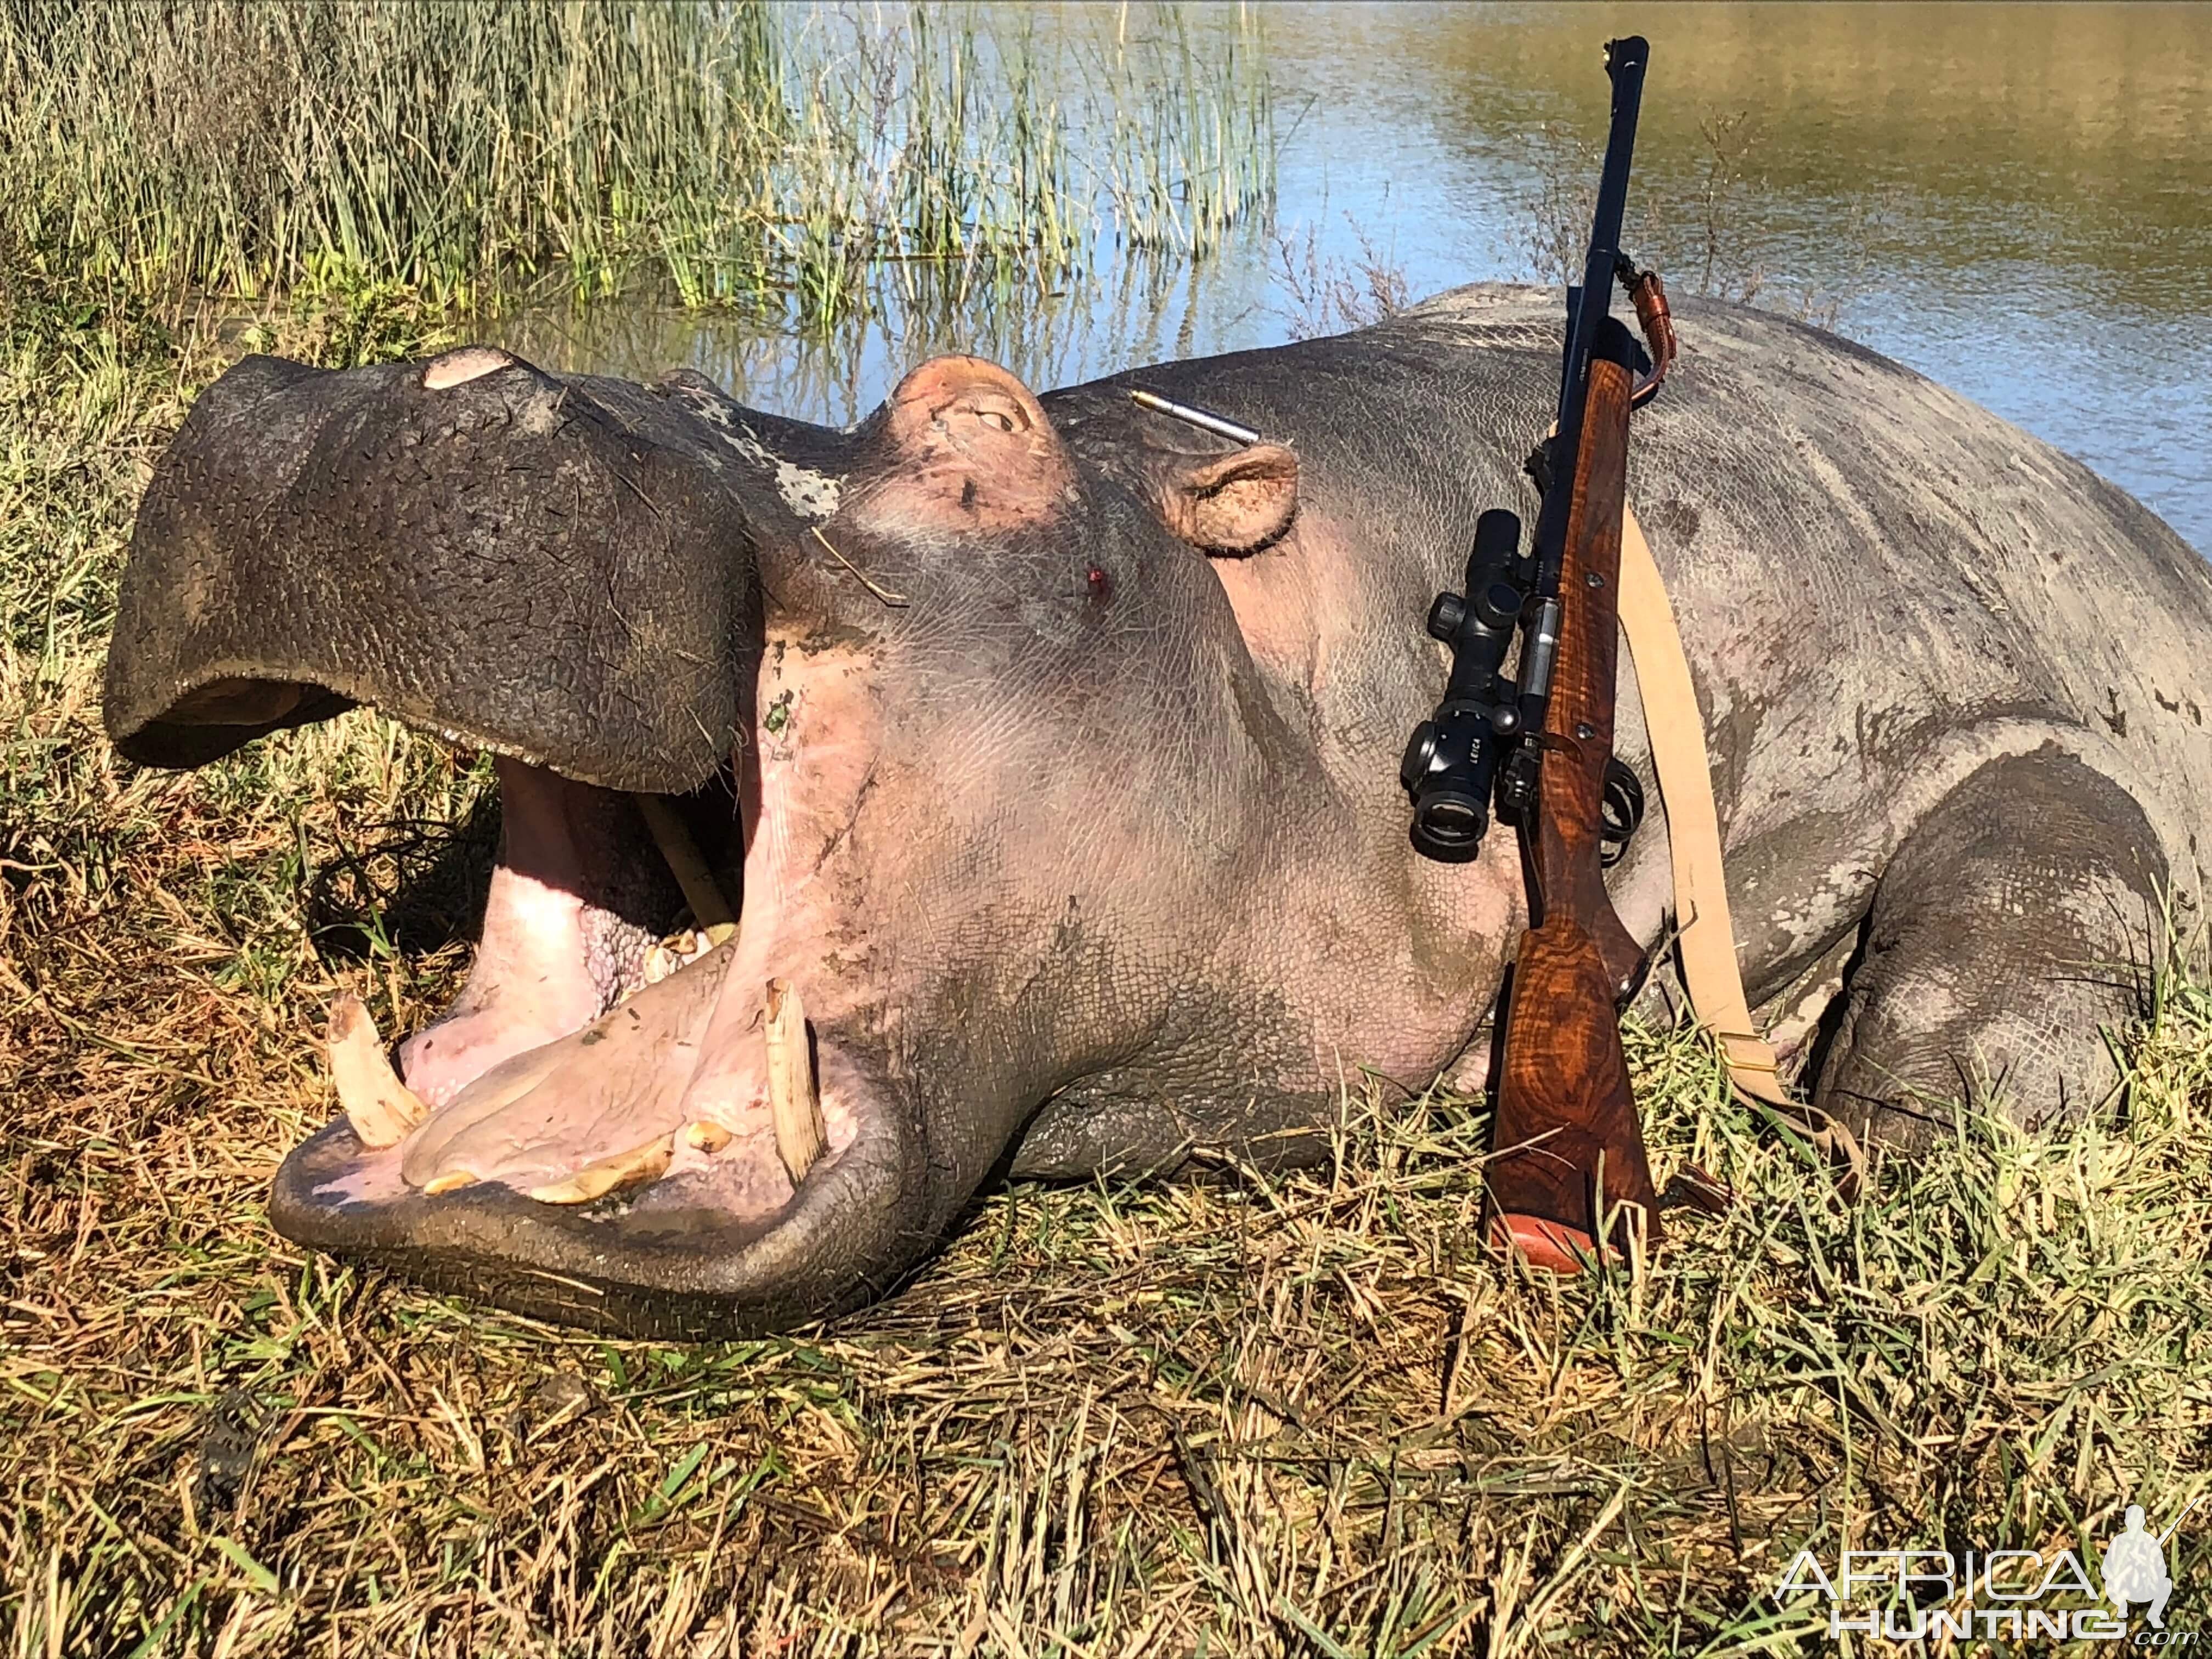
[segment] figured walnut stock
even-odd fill
[[[1523,827],[1523,848],[1534,926],[1522,939],[1514,971],[1488,1190],[1499,1220],[1521,1249],[1540,1263],[1571,1271],[1573,1249],[1589,1253],[1599,1231],[1596,1182],[1602,1169],[1604,1206],[1641,1205],[1647,1240],[1658,1237],[1657,1207],[1620,1040],[1616,1008],[1640,965],[1641,951],[1616,915],[1602,882],[1600,828],[1603,780],[1613,739],[1618,582],[1632,381],[1627,369],[1601,356],[1592,358],[1560,579],[1560,636],[1544,730],[1533,836]]]

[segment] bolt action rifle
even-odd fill
[[[1612,121],[1583,283],[1568,290],[1568,323],[1556,428],[1528,464],[1543,496],[1532,545],[1524,556],[1518,517],[1495,508],[1479,519],[1463,592],[1437,595],[1427,630],[1451,648],[1454,662],[1442,702],[1408,744],[1400,776],[1415,806],[1411,841],[1423,856],[1455,864],[1477,857],[1492,801],[1519,836],[1530,915],[1513,968],[1487,1183],[1493,1237],[1540,1265],[1573,1273],[1607,1240],[1620,1244],[1638,1218],[1647,1243],[1658,1239],[1657,1205],[1622,1050],[1617,1009],[1641,972],[1644,953],[1616,915],[1601,878],[1608,844],[1624,843],[1643,811],[1634,774],[1613,759],[1619,577],[1630,411],[1656,391],[1674,355],[1674,339],[1660,280],[1624,258],[1618,247],[1649,46],[1637,36],[1607,45]],[[1651,350],[1648,363],[1607,303],[1616,277],[1629,293]],[[1516,625],[1522,636],[1516,684],[1502,672]]]

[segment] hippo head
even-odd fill
[[[271,1216],[287,1237],[524,1310],[620,1330],[702,1334],[793,1323],[876,1295],[928,1249],[1055,1094],[1143,1066],[1220,954],[1222,899],[1251,868],[1258,797],[1284,744],[1210,558],[1248,553],[1281,534],[1295,513],[1296,461],[1277,447],[1232,449],[1139,416],[1109,388],[1056,395],[1053,414],[1011,374],[971,357],[925,362],[866,422],[842,433],[747,411],[694,374],[653,386],[551,376],[499,350],[475,347],[431,362],[327,373],[263,357],[240,363],[202,398],[155,474],[137,525],[108,672],[106,722],[123,754],[149,765],[197,766],[260,735],[362,704],[498,757],[503,832],[475,969],[454,1007],[388,1054],[356,1003],[332,1011],[329,1057],[346,1114],[293,1152],[276,1179]]]

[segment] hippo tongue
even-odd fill
[[[398,1150],[405,1185],[436,1195],[492,1182],[550,1205],[582,1204],[674,1171],[699,1178],[729,1199],[733,1212],[761,1215],[782,1207],[823,1156],[851,1142],[857,1102],[843,1100],[834,1129],[823,1110],[799,994],[783,981],[769,981],[764,1011],[748,986],[738,987],[738,946],[733,939],[620,1005],[583,1030],[507,1060],[483,1074],[413,1130]]]
[[[513,1056],[468,1085],[411,1134],[402,1147],[402,1171],[410,1185],[443,1190],[465,1182],[494,1180],[533,1195],[676,1133],[686,1122],[686,1098],[701,1058],[703,1035],[722,994],[734,947],[726,944],[673,975],[647,988],[579,1031]]]

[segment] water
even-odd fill
[[[1593,180],[1606,118],[1601,41],[1632,30],[1653,43],[1627,241],[1680,293],[1709,285],[1832,325],[1960,391],[2084,460],[2155,507],[2199,549],[2212,553],[2212,404],[2196,354],[2212,335],[2212,9],[2187,6],[1433,6],[1395,3],[1270,8],[1265,24],[1280,147],[1276,214],[1195,270],[1107,269],[1097,293],[961,301],[901,312],[829,342],[802,343],[642,302],[514,319],[506,337],[553,367],[647,375],[689,363],[762,408],[842,423],[867,412],[914,361],[947,347],[996,356],[1039,386],[1061,384],[1147,360],[1261,345],[1344,325],[1322,289],[1366,290],[1357,268],[1379,261],[1418,296],[1471,279],[1547,277],[1541,234]]]

